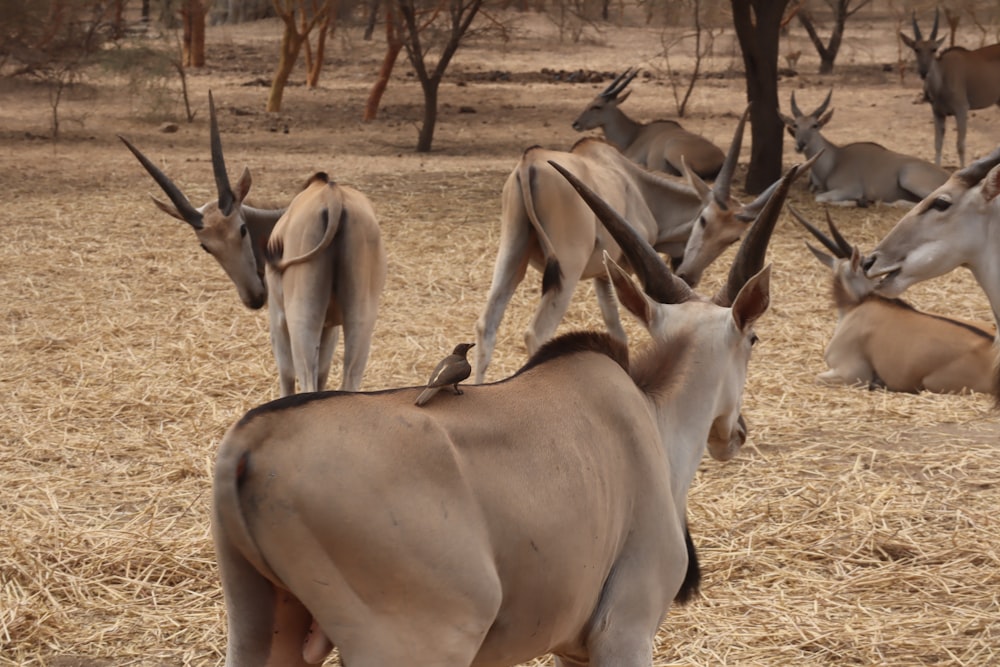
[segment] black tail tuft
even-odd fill
[[[686,574],[681,586],[674,598],[675,603],[683,605],[692,600],[699,592],[701,580],[701,574],[696,551],[687,526],[685,526],[685,541],[688,557],[688,564]]]
[[[267,263],[274,267],[280,262],[283,256],[283,242],[279,239],[275,239],[268,243],[264,250],[264,257]]]
[[[543,295],[554,289],[561,289],[563,275],[558,260],[554,257],[548,259],[543,273],[542,290]]]

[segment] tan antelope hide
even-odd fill
[[[739,410],[757,320],[769,306],[769,268],[762,269],[767,242],[789,187],[780,186],[745,239],[717,301],[705,301],[674,275],[634,228],[577,180],[646,287],[643,292],[609,256],[606,271],[619,299],[647,329],[652,342],[633,358],[622,343],[602,333],[573,333],[547,343],[516,375],[500,382],[464,387],[464,395],[441,394],[423,408],[412,405],[423,386],[369,393],[310,393],[280,399],[250,411],[230,429],[220,445],[213,488],[213,533],[228,613],[227,666],[316,664],[336,644],[343,664],[358,667],[410,664],[512,666],[551,652],[564,664],[651,664],[655,634],[673,599],[683,601],[696,593],[699,577],[694,547],[687,530],[686,495],[705,450],[721,461],[736,455],[747,434]]]
[[[831,119],[834,110],[827,110],[832,94],[832,89],[821,105],[809,114],[803,114],[796,103],[794,91],[791,96],[792,117],[779,114],[789,133],[795,140],[795,151],[817,159],[810,173],[811,186],[818,192],[815,201],[829,203],[854,203],[861,207],[878,202],[918,202],[948,179],[948,172],[928,162],[915,157],[895,152],[873,142],[857,142],[838,146],[823,136],[820,131]]]
[[[954,393],[969,391],[988,393],[992,390],[993,339],[995,334],[987,324],[968,322],[920,311],[900,299],[890,299],[874,293],[875,281],[866,276],[861,266],[861,253],[844,239],[827,214],[827,223],[833,238],[829,238],[789,206],[795,218],[822,243],[833,256],[807,243],[811,252],[831,270],[831,290],[839,321],[823,356],[830,369],[818,375],[820,381],[832,384],[864,384],[870,388],[883,387],[891,391]]]
[[[961,266],[968,268],[985,292],[990,304],[995,322],[1000,322],[1000,238],[997,232],[1000,220],[1000,146],[992,153],[957,172],[943,185],[903,216],[864,261],[863,266],[869,277],[878,280],[876,291],[886,296],[897,296],[914,283],[943,275]],[[995,394],[1000,406],[1000,362],[996,365]]]
[[[924,81],[924,97],[931,105],[935,129],[935,163],[940,165],[945,128],[945,121],[948,116],[954,116],[956,120],[956,142],[960,167],[965,165],[965,144],[968,118],[970,110],[981,109],[1000,104],[1000,44],[995,44],[972,50],[961,47],[952,47],[937,53],[945,39],[937,39],[939,12],[935,9],[935,19],[930,39],[923,39],[914,12],[912,20],[914,39],[900,32],[901,40],[916,53],[919,74]]]
[[[499,247],[487,303],[476,324],[475,382],[482,383],[493,353],[497,332],[506,307],[530,264],[543,273],[541,299],[524,338],[529,356],[551,337],[566,312],[578,281],[592,278],[602,316],[609,332],[624,342],[626,338],[600,254],[606,250],[616,262],[621,256],[616,243],[599,224],[599,220],[548,162],[553,159],[566,167],[624,216],[655,249],[679,259],[695,222],[736,239],[763,207],[775,186],[744,207],[730,197],[732,174],[736,167],[746,116],[745,112],[737,127],[724,167],[711,189],[693,173],[685,180],[654,173],[631,162],[603,140],[581,139],[569,153],[533,147],[526,151],[503,187]],[[683,258],[679,275],[693,284],[721,249],[710,243]]]
[[[629,158],[650,169],[674,175],[683,175],[685,171],[682,161],[686,163],[687,170],[705,179],[715,179],[724,165],[724,155],[721,149],[704,137],[685,130],[678,122],[670,120],[658,120],[648,123],[642,123],[627,116],[619,107],[630,96],[631,90],[625,90],[638,73],[638,69],[627,69],[591,101],[571,126],[579,132],[601,127],[607,141],[616,147]]]
[[[379,298],[386,279],[386,258],[375,213],[370,201],[356,189],[332,182],[325,173],[319,172],[312,177],[304,190],[297,195],[276,225],[268,241],[266,277],[270,298],[269,316],[272,345],[278,368],[282,396],[294,393],[297,379],[300,391],[315,391],[324,389],[341,328],[344,340],[344,366],[341,390],[354,391],[360,388],[377,316]]]

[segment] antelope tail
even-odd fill
[[[526,213],[538,238],[545,262],[542,285],[542,295],[553,289],[561,289],[563,274],[551,240],[538,218],[533,201],[533,186],[536,179],[537,171],[533,165],[527,164],[523,158],[518,174],[518,180]]]
[[[306,262],[321,253],[329,247],[341,226],[345,225],[347,220],[347,209],[342,207],[338,222],[334,224],[330,224],[328,207],[323,209],[321,216],[325,229],[323,238],[313,249],[301,255],[286,259],[281,257],[282,245],[280,241],[271,248],[269,248],[268,259],[269,264],[278,272],[282,272],[290,266]]]

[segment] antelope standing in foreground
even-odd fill
[[[124,137],[119,137],[170,199],[171,204],[152,198],[162,211],[193,226],[203,249],[215,257],[235,285],[245,306],[258,309],[268,302],[269,286],[271,294],[269,313],[271,342],[278,367],[281,395],[294,393],[297,373],[303,392],[324,388],[340,324],[344,327],[345,357],[341,390],[358,390],[368,356],[378,299],[385,276],[385,257],[378,236],[378,226],[370,204],[363,194],[344,186],[325,184],[321,197],[300,193],[288,209],[259,209],[243,204],[252,183],[249,169],[245,167],[234,191],[229,183],[213,99],[209,93],[211,152],[218,199],[195,209],[180,189],[148,158]],[[266,270],[265,254],[270,243],[273,255],[281,245],[305,256],[290,259]],[[295,265],[292,279],[282,279],[283,268]]]
[[[682,159],[686,161],[687,169],[706,179],[713,179],[719,174],[724,162],[724,155],[721,149],[706,138],[683,129],[678,122],[670,120],[658,120],[648,123],[636,121],[627,116],[619,107],[632,92],[625,90],[640,70],[627,69],[591,101],[571,126],[579,132],[601,127],[607,141],[622,151],[625,155],[639,164],[653,170],[666,172],[672,175],[684,175]]]
[[[672,601],[683,602],[697,592],[700,574],[686,519],[686,495],[706,448],[716,460],[733,458],[747,437],[740,407],[756,322],[769,306],[769,267],[762,269],[767,242],[789,187],[779,188],[744,241],[727,283],[714,302],[700,298],[675,276],[642,237],[587,187],[576,180],[643,281],[645,293],[606,255],[608,278],[622,302],[645,326],[653,343],[633,361],[623,343],[600,333],[573,333],[548,343],[516,375],[501,382],[466,387],[463,397],[443,394],[422,409],[412,405],[422,386],[371,393],[319,393],[283,398],[250,411],[223,437],[215,467],[212,527],[228,614],[227,666],[319,664],[335,644],[345,665],[356,667],[410,664],[511,666],[553,652],[561,665],[651,664],[654,636]]]
[[[1000,323],[1000,236],[997,232],[1000,220],[1000,146],[990,154],[953,174],[948,181],[903,216],[863,262],[867,277],[878,280],[876,290],[887,297],[897,296],[914,283],[940,276],[960,266],[968,267],[986,294],[996,323]],[[994,391],[1000,406],[1000,363],[996,363]],[[995,353],[1000,353],[1000,345],[995,343]]]
[[[759,212],[776,185],[743,207],[730,197],[731,180],[737,162],[746,116],[745,112],[739,123],[724,166],[711,189],[690,172],[687,180],[657,174],[640,167],[603,140],[591,138],[580,140],[569,153],[533,147],[526,151],[503,187],[499,247],[487,303],[476,324],[475,382],[482,383],[494,349],[496,336],[506,306],[525,274],[529,263],[543,273],[541,300],[524,338],[529,356],[551,337],[567,309],[578,281],[593,278],[598,301],[608,331],[623,342],[626,338],[606,273],[602,270],[601,253],[606,249],[616,262],[621,253],[592,212],[547,162],[554,159],[568,168],[627,218],[651,245],[675,258],[681,255],[695,220],[713,220],[713,226],[746,228],[745,221],[720,222],[718,218],[753,217]],[[684,257],[685,277],[697,276],[718,254],[708,245],[703,253]]]
[[[838,313],[838,324],[823,356],[830,369],[818,375],[819,381],[830,384],[866,384],[869,388],[883,387],[891,391],[916,392],[960,393],[968,390],[986,393],[992,392],[993,337],[989,325],[962,321],[919,311],[900,299],[890,299],[874,293],[876,281],[866,276],[861,266],[861,252],[846,241],[827,214],[827,223],[833,238],[828,237],[805,219],[794,208],[788,207],[794,217],[830,251],[830,255],[806,242],[807,247],[831,272],[832,294]]]
[[[832,94],[832,89],[821,105],[809,114],[803,114],[796,102],[794,91],[791,96],[792,118],[778,112],[789,133],[795,140],[795,150],[809,157],[819,157],[811,169],[810,180],[813,188],[819,192],[815,201],[827,203],[856,203],[859,207],[878,202],[918,202],[948,179],[948,172],[921,159],[892,151],[876,143],[859,142],[838,146],[824,137],[819,130],[831,120],[833,109],[827,110]]]
[[[1000,44],[995,44],[972,50],[961,47],[951,47],[937,54],[945,38],[937,39],[940,11],[936,10],[932,32],[928,40],[923,39],[914,12],[912,22],[914,35],[912,39],[903,33],[899,34],[904,43],[915,52],[919,73],[924,82],[923,90],[926,100],[931,104],[935,129],[935,163],[940,166],[945,128],[945,121],[948,116],[954,116],[956,121],[956,143],[960,167],[965,165],[965,145],[968,115],[970,110],[982,109],[995,105],[1000,106]]]

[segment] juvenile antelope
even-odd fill
[[[935,163],[940,166],[945,128],[945,121],[948,116],[954,116],[956,123],[956,143],[960,166],[965,166],[965,143],[969,110],[981,109],[1000,104],[1000,44],[995,44],[972,50],[961,47],[951,47],[937,54],[945,38],[937,38],[940,11],[936,10],[933,28],[929,39],[923,39],[914,12],[912,22],[914,35],[912,39],[903,33],[899,33],[902,40],[916,55],[919,73],[924,82],[924,96],[931,105],[935,129]]]
[[[861,266],[861,252],[847,242],[837,229],[827,213],[827,223],[833,239],[829,238],[789,206],[794,217],[830,251],[832,256],[806,242],[811,252],[831,270],[831,292],[838,314],[838,323],[824,355],[829,370],[819,374],[818,379],[827,384],[863,384],[869,387],[883,387],[891,391],[954,393],[969,391],[988,393],[992,391],[993,335],[988,325],[961,321],[917,310],[902,300],[883,297],[874,293],[876,281],[866,276]]]
[[[385,274],[385,260],[371,203],[358,191],[326,182],[325,175],[314,177],[306,190],[295,198],[288,209],[257,209],[243,203],[251,186],[250,171],[246,167],[234,190],[229,183],[213,99],[210,92],[211,155],[219,199],[195,209],[183,193],[156,165],[124,137],[119,137],[167,195],[173,205],[152,199],[162,211],[191,225],[203,249],[215,257],[236,286],[243,304],[257,310],[267,303],[270,288],[270,336],[278,368],[282,396],[294,392],[297,373],[303,392],[324,388],[341,324],[344,328],[345,358],[341,390],[358,390],[367,361],[377,305]],[[280,256],[283,247],[303,255],[266,268],[268,247],[273,256]],[[285,268],[294,265],[290,278],[283,279]]]
[[[215,467],[212,528],[228,615],[227,666],[319,664],[335,644],[345,665],[356,667],[402,664],[512,666],[552,652],[562,665],[651,665],[654,637],[672,601],[683,602],[697,593],[700,574],[686,519],[686,495],[706,448],[719,461],[734,457],[747,437],[740,408],[756,321],[768,308],[770,268],[762,268],[768,239],[788,188],[780,186],[743,243],[726,284],[715,302],[700,298],[675,276],[642,237],[584,184],[576,181],[643,281],[645,292],[608,256],[607,275],[621,301],[648,330],[652,344],[633,360],[625,346],[604,333],[574,333],[548,343],[515,376],[493,384],[466,387],[463,395],[441,394],[423,408],[412,405],[422,386],[369,393],[317,393],[280,399],[250,411],[223,437]]]
[[[567,309],[578,281],[592,278],[601,312],[609,333],[623,341],[626,337],[600,256],[605,249],[616,262],[621,253],[592,212],[548,162],[553,159],[568,168],[633,223],[642,236],[658,250],[680,258],[695,220],[712,220],[713,226],[746,228],[746,222],[722,222],[719,218],[749,217],[757,215],[775,187],[743,207],[730,197],[731,179],[737,163],[746,113],[739,123],[723,169],[711,189],[690,172],[687,180],[654,173],[635,164],[606,142],[593,138],[582,139],[569,153],[533,147],[526,150],[503,187],[499,247],[487,303],[476,325],[475,382],[482,383],[493,352],[497,333],[505,308],[514,292],[524,278],[529,263],[543,273],[541,300],[524,338],[529,356],[552,336]],[[717,255],[709,244],[703,251],[684,258],[682,276],[693,282]]]
[[[948,172],[919,158],[897,153],[873,142],[859,142],[838,146],[824,137],[819,130],[831,120],[833,109],[827,110],[832,94],[832,89],[821,105],[809,114],[803,114],[796,103],[794,91],[791,96],[792,118],[778,112],[789,133],[795,140],[795,150],[809,157],[818,157],[810,172],[810,180],[814,190],[819,192],[815,201],[827,203],[854,203],[862,207],[877,202],[919,201],[948,179]]]
[[[984,290],[991,306],[995,322],[1000,323],[1000,238],[997,232],[1000,220],[1000,146],[989,155],[956,172],[947,182],[910,210],[879,243],[863,264],[867,276],[878,281],[876,290],[887,297],[897,296],[914,283],[940,276],[960,266],[967,267]],[[1000,406],[1000,363],[997,363],[994,391]]]
[[[686,161],[688,169],[702,178],[713,179],[719,174],[724,162],[724,155],[721,149],[706,138],[683,129],[678,122],[670,120],[658,120],[648,123],[642,123],[627,116],[619,107],[630,96],[631,90],[625,90],[638,73],[638,69],[627,69],[591,101],[572,125],[575,130],[584,131],[596,128],[602,128],[605,138],[631,159],[645,167],[675,175],[683,175],[682,159]]]

